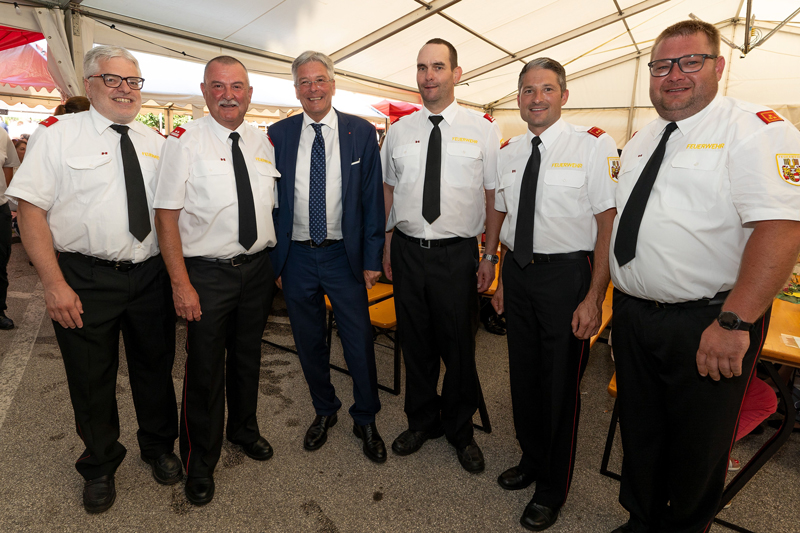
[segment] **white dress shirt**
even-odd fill
[[[713,297],[717,292],[730,290],[736,282],[745,245],[753,230],[751,223],[764,220],[800,220],[800,183],[784,176],[784,162],[800,159],[800,132],[767,108],[718,95],[704,110],[682,121],[667,142],[665,155],[646,208],[639,232],[635,258],[623,267],[619,266],[613,251],[619,221],[631,192],[647,162],[658,144],[668,122],[659,117],[633,136],[623,151],[617,194],[618,215],[614,223],[610,256],[611,277],[616,287],[632,296],[668,303],[675,303]]]
[[[429,119],[432,113],[426,108],[401,118],[390,127],[381,152],[384,182],[394,187],[393,203],[387,223],[387,231],[395,227],[409,236],[431,240],[455,237],[475,237],[484,231],[485,213],[484,189],[495,189],[496,166],[501,137],[498,127],[489,116],[463,107],[454,102],[441,113],[442,164],[440,198],[441,215],[430,225],[422,216],[423,189],[429,137],[434,125]]]
[[[326,205],[327,239],[342,239],[341,221],[342,217],[342,180],[338,125],[338,116],[332,107],[329,113],[318,123],[323,125],[322,134],[325,146],[326,182]],[[294,210],[293,219],[292,240],[301,241],[310,241],[309,222],[310,171],[312,145],[316,135],[313,127],[314,121],[304,112],[300,142],[298,148],[295,175]]]
[[[541,162],[536,188],[533,248],[534,253],[551,254],[594,250],[597,234],[597,224],[594,216],[615,206],[615,183],[612,171],[614,163],[618,161],[616,145],[610,136],[598,129],[572,125],[560,119],[540,135]],[[513,251],[519,210],[519,195],[524,171],[531,153],[534,134],[529,132],[513,138],[500,151],[497,173],[498,185],[495,200],[495,210],[507,213],[500,232],[500,241]]]
[[[27,150],[24,163],[15,175],[6,195],[24,200],[46,211],[55,249],[64,252],[74,252],[107,260],[141,262],[159,253],[153,216],[152,206],[156,185],[156,172],[164,137],[137,121],[129,123],[129,136],[136,149],[144,181],[151,218],[151,232],[142,244],[129,231],[127,197],[120,144],[120,134],[110,128],[113,123],[92,108],[87,112],[64,116],[47,127],[41,127],[36,144]]]
[[[173,131],[165,144],[158,171],[159,181],[154,204],[155,209],[181,209],[178,222],[184,257],[231,258],[244,253],[253,254],[276,244],[272,213],[275,191],[275,181],[280,175],[274,164],[274,150],[266,134],[244,122],[235,130],[240,136],[239,145],[246,163],[255,205],[258,238],[250,250],[245,250],[239,242],[239,216],[237,191],[232,156],[232,141],[229,137],[232,131],[216,122],[212,116],[205,116]]]
[[[0,167],[5,168],[15,168],[20,166],[20,162],[14,145],[8,133],[2,128],[0,128]],[[4,205],[9,201],[5,194],[7,186],[4,177],[0,182],[0,205]]]

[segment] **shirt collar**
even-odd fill
[[[232,130],[220,124],[210,115],[208,115],[211,125],[211,130],[218,139],[223,142],[227,142],[232,131],[236,131],[240,136],[240,143],[246,144],[246,140],[248,129],[247,121],[243,121],[235,130]]]
[[[549,127],[539,136],[543,145],[546,150],[551,149],[566,126],[566,124],[561,117],[556,122]],[[531,143],[535,136],[528,128],[526,138],[529,147]]]
[[[699,124],[703,121],[703,119],[719,104],[721,97],[718,93],[713,100],[703,109],[689,117],[676,123],[682,135],[686,135]],[[659,116],[657,123],[658,127],[653,132],[654,138],[662,133],[670,121],[668,121]]]
[[[460,109],[460,107],[455,99],[447,108],[445,108],[442,112],[437,114],[442,116],[444,120],[448,125],[452,125]],[[423,106],[422,111],[422,117],[425,122],[429,122],[429,117],[436,114],[431,113],[427,107]]]
[[[338,120],[337,114],[334,108],[331,107],[328,114],[319,121],[318,124],[322,124],[327,126],[335,130],[337,126]],[[304,129],[315,123],[305,111],[303,114],[303,124],[302,128]]]
[[[117,124],[104,116],[97,111],[94,106],[91,106],[89,111],[92,122],[98,134],[102,134],[106,130],[113,124]],[[135,120],[130,123],[124,125],[129,125],[129,132],[133,132],[141,135],[141,132],[134,127],[136,121]]]

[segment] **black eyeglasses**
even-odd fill
[[[330,83],[334,81],[333,79],[318,78],[312,81],[310,80],[305,80],[298,83],[297,82],[297,86],[304,90],[308,90],[311,89],[312,85],[321,88]]]
[[[141,90],[145,79],[141,77],[123,77],[112,74],[102,74],[100,75],[93,75],[86,78],[101,78],[106,86],[110,88],[118,88],[124,80],[130,89],[135,90]]]
[[[692,73],[700,71],[703,68],[705,59],[716,59],[718,55],[702,54],[691,54],[679,58],[661,59],[650,62],[648,65],[652,77],[663,77],[668,75],[671,71],[674,64],[677,63],[680,69],[684,73]]]

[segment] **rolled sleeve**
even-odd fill
[[[23,200],[48,212],[53,206],[58,194],[58,177],[68,174],[68,170],[56,160],[57,155],[61,153],[58,137],[50,132],[42,132],[40,140],[34,147],[26,152],[25,164],[20,166],[5,194],[17,200]]]
[[[182,209],[184,206],[186,190],[186,183],[189,177],[189,160],[179,139],[171,137],[164,143],[157,172],[157,186],[153,206],[157,209]]]
[[[499,128],[497,124],[493,122],[485,140],[486,153],[483,161],[484,167],[484,189],[489,190],[495,189],[498,182],[497,173],[499,152],[501,143],[501,136]]]
[[[617,158],[616,144],[611,136],[606,134],[600,137],[591,161],[591,173],[588,182],[588,194],[593,213],[598,214],[615,207],[616,184],[611,177],[610,166],[610,158]]]

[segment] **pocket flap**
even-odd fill
[[[392,157],[395,159],[410,156],[419,155],[421,150],[421,143],[415,143],[409,144],[401,145],[395,148],[392,153]]]
[[[74,169],[94,169],[111,161],[112,159],[110,155],[102,155],[98,156],[76,156],[67,158],[66,162],[68,166]]]
[[[585,178],[585,171],[562,169],[552,169],[546,171],[545,178],[545,183],[549,185],[563,186],[567,187],[578,188],[584,184]]]
[[[671,162],[671,166],[677,168],[683,168],[697,170],[714,170],[718,166],[723,154],[723,150],[689,150],[677,153],[673,158]]]
[[[504,173],[500,178],[499,189],[504,189],[510,186],[514,185],[517,173]]]
[[[620,161],[621,166],[620,169],[620,174],[628,172],[635,169],[639,164],[642,158],[634,157],[628,157],[626,158],[621,158]]]
[[[232,163],[216,160],[199,160],[194,163],[193,171],[196,176],[216,175],[227,174],[233,170]]]
[[[281,174],[274,166],[270,164],[257,161],[255,165],[258,172],[262,175],[275,177],[276,179],[280,178]]]
[[[481,151],[480,147],[476,145],[463,143],[447,143],[447,151],[448,155],[464,157],[476,159],[480,157]]]

